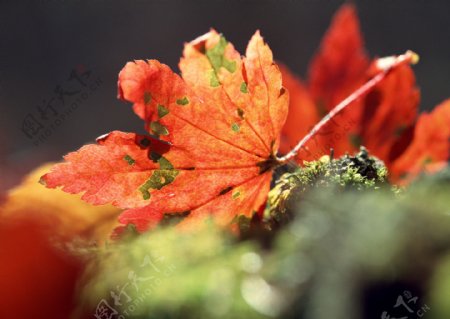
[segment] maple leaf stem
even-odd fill
[[[294,148],[286,155],[277,159],[279,164],[284,164],[295,158],[302,147],[326,124],[340,112],[348,106],[368,93],[391,72],[398,67],[406,63],[412,64],[416,64],[419,58],[417,54],[411,51],[407,51],[405,54],[389,57],[381,58],[377,60],[377,66],[380,72],[373,77],[336,106],[314,126],[308,134],[304,136]]]

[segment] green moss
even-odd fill
[[[270,192],[268,201],[270,209],[268,214],[272,222],[284,224],[287,220],[293,219],[291,211],[295,206],[300,205],[304,194],[314,189],[331,188],[342,191],[350,189],[360,191],[370,189],[376,190],[383,186],[388,186],[387,179],[387,171],[383,163],[374,157],[370,157],[366,149],[362,147],[359,153],[354,156],[345,155],[339,159],[332,159],[328,156],[323,156],[319,161],[305,162],[303,167],[299,167],[293,172],[286,173],[280,177],[275,186]]]
[[[270,243],[265,237],[255,233],[243,240],[211,224],[191,232],[182,232],[176,227],[164,227],[86,251],[90,256],[84,279],[79,282],[83,294],[76,299],[86,312],[93,315],[98,304],[104,299],[122,315],[132,319],[175,318],[247,318],[251,319],[270,318],[366,318],[368,313],[378,316],[384,311],[392,311],[398,296],[409,290],[418,302],[406,304],[416,311],[426,304],[430,309],[424,318],[450,318],[450,219],[448,214],[450,185],[450,171],[431,177],[422,177],[399,196],[393,196],[389,188],[379,185],[360,189],[340,185],[342,180],[360,185],[370,170],[355,171],[354,165],[342,171],[347,176],[337,181],[329,179],[348,166],[348,161],[337,160],[331,170],[331,160],[324,158],[304,166],[305,173],[296,172],[283,175],[285,185],[298,187],[300,179],[310,191],[303,193],[302,205],[296,208],[289,226],[273,231]],[[254,221],[239,215],[234,220],[248,230],[252,229]],[[173,225],[188,212],[170,215],[163,221]],[[121,304],[115,305],[111,292],[119,293],[122,289],[128,296],[121,294]],[[375,166],[378,176],[384,176],[383,167]],[[393,312],[392,315],[407,316],[408,311]],[[356,157],[349,157],[351,163]]]

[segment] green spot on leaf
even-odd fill
[[[239,191],[235,192],[233,195],[232,193],[232,198],[235,199],[239,197],[240,196],[240,192]]]
[[[139,190],[142,194],[144,200],[149,200],[151,196],[150,192],[148,191],[151,186],[151,183],[149,178],[144,184],[139,187]]]
[[[172,183],[175,179],[179,172],[178,170],[169,170],[165,169],[163,170],[155,170],[151,176],[144,184],[140,186],[139,191],[142,193],[144,201],[150,199],[151,195],[148,189],[155,189],[159,190],[163,187]]]
[[[236,63],[235,61],[231,61],[224,58],[223,57],[223,62],[222,66],[226,69],[231,73],[234,73],[236,70]]]
[[[223,67],[232,73],[236,71],[236,62],[234,61],[227,60],[224,55],[226,47],[228,43],[222,35],[217,45],[210,49],[206,50],[206,55],[210,62],[215,72],[218,73],[221,66]]]
[[[159,190],[163,187],[173,182],[179,173],[170,162],[170,161],[160,154],[156,152],[152,151],[149,156],[152,161],[159,164],[159,169],[155,170],[148,180],[139,188],[145,200],[150,198],[150,194],[149,189],[155,189]]]
[[[156,121],[157,122],[151,122],[150,125],[151,130],[157,135],[169,135],[169,131],[168,130],[165,126],[160,123]]]
[[[169,160],[168,160],[164,157],[160,157],[162,158],[158,161],[160,165],[160,169],[174,169],[174,167]]]
[[[169,114],[169,110],[164,106],[160,104],[159,104],[157,108],[157,110],[159,118],[162,118],[168,114]]]
[[[225,68],[227,70],[232,73],[236,71],[236,61],[229,60],[225,58],[224,53],[225,55],[225,50],[228,43],[222,35],[217,45],[210,49],[208,49],[205,53],[213,69],[210,80],[210,84],[212,87],[216,87],[220,85],[220,82],[217,75],[221,67]]]
[[[238,132],[240,131],[240,127],[239,124],[235,123],[233,123],[231,127],[234,132]]]
[[[216,87],[220,86],[220,82],[215,72],[213,71],[215,70],[211,70],[210,80],[210,84],[212,87]]]
[[[125,155],[123,159],[127,162],[130,166],[135,164],[135,160],[129,155],[127,155],[129,154]]]
[[[244,82],[243,81],[240,87],[240,91],[243,93],[248,93],[248,91],[247,84]]]
[[[159,190],[163,187],[172,183],[175,179],[179,172],[178,170],[170,169],[171,170],[165,169],[161,170],[155,170],[148,181],[146,183],[149,187],[150,188]]]
[[[145,92],[144,95],[144,102],[146,105],[150,103],[152,99],[152,97],[150,93],[149,92]]]
[[[177,99],[176,103],[179,105],[187,105],[189,103],[189,99],[186,97],[181,98],[183,99]]]
[[[174,168],[174,167],[169,160],[168,161],[165,157],[158,153],[153,151],[151,151],[150,156],[151,160],[155,163],[159,163],[161,171],[162,170],[169,170]]]

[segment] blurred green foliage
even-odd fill
[[[283,176],[271,195],[271,204],[264,232],[272,232],[269,241],[261,240],[261,236],[239,238],[212,225],[193,233],[181,233],[174,227],[166,227],[138,236],[132,236],[98,249],[92,257],[82,285],[83,311],[99,315],[101,310],[118,318],[307,318],[315,319],[366,318],[450,318],[450,169],[431,177],[423,176],[407,189],[398,194],[387,183],[384,169],[377,161],[370,162],[369,170],[363,173],[358,165],[353,165],[354,158],[346,158],[334,163],[324,160],[306,165],[302,170]],[[273,218],[284,214],[291,214],[291,218],[273,228]]]

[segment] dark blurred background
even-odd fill
[[[344,1],[332,0],[38,0],[30,1],[0,0],[0,109],[0,192],[17,183],[22,175],[42,162],[60,160],[64,154],[112,130],[143,132],[143,124],[132,112],[129,105],[116,99],[117,74],[126,62],[133,59],[156,58],[176,69],[184,41],[189,41],[206,32],[212,27],[223,33],[243,53],[250,36],[259,28],[275,54],[275,58],[285,63],[299,75],[304,75],[308,64],[333,14]],[[449,20],[450,2],[445,0],[356,0],[367,48],[371,55],[390,55],[412,49],[421,54],[421,62],[415,68],[422,94],[421,109],[429,109],[450,95],[450,25]]]

